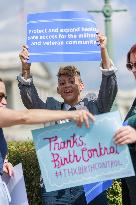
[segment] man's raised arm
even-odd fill
[[[28,47],[24,45],[19,55],[22,65],[22,73],[16,77],[19,83],[18,85],[20,90],[20,94],[22,99],[22,101],[24,105],[27,109],[32,109],[30,108],[37,109],[42,109],[40,108],[46,109],[46,103],[43,102],[39,97],[36,89],[33,83],[33,81],[32,77],[30,73],[31,64],[27,62],[29,58],[29,56]]]
[[[99,93],[97,101],[97,104],[99,108],[100,113],[109,112],[112,106],[116,96],[117,92],[117,82],[115,73],[117,70],[117,69],[112,62],[112,61],[109,56],[107,50],[106,46],[107,46],[107,37],[100,33],[98,33],[97,38],[97,40],[100,46],[101,52],[101,57],[102,61],[101,64],[101,68],[100,66],[102,73],[102,81],[100,87]]]

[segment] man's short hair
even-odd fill
[[[3,82],[2,78],[0,78],[0,82]]]
[[[136,44],[134,44],[130,49],[127,55],[127,63],[130,62],[130,54],[132,53],[136,53]]]
[[[63,75],[73,77],[78,76],[81,81],[80,72],[77,67],[76,67],[72,65],[67,65],[69,66],[60,67],[57,75],[58,79]]]

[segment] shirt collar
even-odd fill
[[[72,107],[74,107],[78,110],[83,108],[84,106],[84,102],[82,102],[84,101],[80,102],[74,106],[70,106],[69,104],[64,103],[63,106],[63,110],[68,110]]]

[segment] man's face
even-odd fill
[[[0,107],[6,107],[7,103],[6,98],[6,91],[4,83],[0,81]]]
[[[84,87],[83,83],[80,80],[78,76],[73,77],[65,75],[61,75],[63,76],[59,77],[58,82],[58,87],[57,89],[58,95],[59,93],[64,100],[64,102],[72,106],[78,103],[81,99],[80,94]]]
[[[130,56],[130,61],[132,64],[136,63],[136,51],[135,53],[131,53]],[[133,65],[132,71],[135,78],[136,80],[136,67]]]

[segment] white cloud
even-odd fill
[[[113,35],[115,35],[119,37],[117,38],[122,38],[127,35],[127,33],[131,31],[132,30],[134,25],[132,24],[134,24],[133,20],[133,16],[131,15],[133,15],[130,11],[129,9],[127,12],[114,13],[113,18]]]
[[[75,0],[71,2],[72,1],[67,0],[63,1],[65,0],[59,0],[59,3],[58,0],[49,0],[51,1],[47,1],[46,8],[46,9],[50,11],[53,10],[86,10],[86,11],[90,9],[95,9],[100,7],[101,5],[102,0],[100,3],[100,1],[96,1],[92,0],[91,1],[87,0],[86,1],[80,0]]]
[[[0,22],[0,30],[6,29],[6,28],[12,24],[12,25],[15,24],[16,24],[17,19],[16,19],[15,15],[14,17],[6,19]]]

